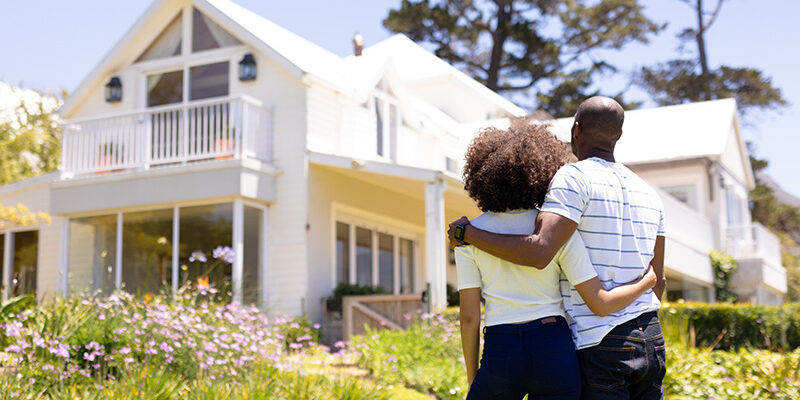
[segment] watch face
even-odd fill
[[[464,227],[462,226],[457,226],[455,229],[454,235],[457,240],[463,240],[464,236]]]

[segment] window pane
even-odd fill
[[[7,282],[5,282],[3,277],[5,276],[4,271],[3,261],[5,256],[5,234],[0,234],[0,289],[7,287]]]
[[[17,232],[13,234],[13,249],[14,253],[13,260],[12,286],[11,295],[16,296],[35,293],[37,284],[38,238],[38,231],[28,231],[26,232]]]
[[[123,214],[123,245],[122,280],[125,290],[137,295],[157,294],[171,285],[172,267],[172,241],[173,209],[158,210]]]
[[[377,139],[377,155],[384,156],[383,145],[384,138],[383,135],[384,124],[383,109],[383,102],[380,98],[375,98],[376,125]]]
[[[198,66],[190,68],[190,100],[196,100],[214,97],[227,96],[229,92],[228,87],[229,62],[221,62],[212,64]]]
[[[135,62],[156,59],[172,56],[177,56],[181,54],[182,30],[182,13],[179,13],[149,46]]]
[[[195,8],[194,7],[193,12],[192,52],[194,52],[229,46],[242,43],[226,31]]]
[[[69,246],[69,264],[68,268],[69,288],[72,292],[93,291],[99,290],[105,293],[111,292],[115,289],[116,239],[116,230],[117,215],[107,215],[94,217],[70,219]]]
[[[262,209],[244,206],[244,237],[243,256],[244,260],[243,277],[243,304],[260,305],[260,300],[263,278],[261,273],[262,267],[261,260],[262,248],[261,244],[262,240],[261,234],[262,230]]]
[[[214,250],[218,247],[232,247],[232,232],[233,210],[231,203],[223,204],[180,208],[180,221],[179,225],[180,239],[180,285],[190,282],[193,286],[199,283],[210,285],[219,290],[224,298],[228,298],[227,293],[231,291],[232,265],[223,258],[214,259]]]
[[[378,253],[379,263],[378,267],[379,277],[379,286],[384,288],[385,293],[394,293],[394,287],[393,248],[393,236],[381,233],[378,234]]]
[[[400,293],[410,293],[414,292],[414,243],[409,240],[401,238],[399,242],[399,254],[400,280]]]
[[[356,227],[356,283],[359,285],[367,285],[372,286],[372,231],[360,227]]]
[[[350,227],[347,223],[336,222],[336,264],[337,282],[342,283],[350,283],[349,274],[349,263],[350,257],[349,250],[349,234]]]
[[[147,88],[148,92],[147,103],[148,107],[152,107],[162,105],[180,103],[183,98],[183,71],[179,70],[160,74],[149,75],[147,78]]]

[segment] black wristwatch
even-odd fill
[[[455,239],[460,246],[465,245],[469,244],[464,240],[466,226],[470,225],[469,221],[466,222],[461,224],[455,227],[454,236]]]

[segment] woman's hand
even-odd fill
[[[656,274],[652,266],[650,266],[647,272],[642,278],[648,288],[651,289],[656,285],[658,279]]]

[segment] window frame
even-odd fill
[[[371,101],[371,110],[374,114],[375,118],[375,135],[376,141],[375,148],[377,157],[392,162],[397,162],[397,145],[400,132],[402,128],[402,109],[397,98],[390,93],[379,87],[373,90]],[[378,110],[380,110],[382,126],[381,134],[382,146],[378,147],[378,137],[379,133],[377,124]],[[393,105],[395,109],[395,120],[392,125],[391,110]]]
[[[0,300],[4,301],[10,299],[13,275],[14,243],[12,235],[21,232],[37,231],[37,237],[36,272],[37,287],[38,281],[40,263],[41,237],[42,237],[41,226],[33,226],[19,226],[0,229],[0,234],[4,235],[3,238],[4,243],[3,248],[3,252],[0,256],[0,275],[2,292],[0,295]],[[35,291],[34,295],[38,294]]]
[[[262,248],[259,269],[261,275],[260,302],[259,306],[265,309],[269,304],[269,231],[270,206],[260,202],[242,198],[232,198],[221,200],[202,200],[190,201],[165,207],[161,205],[151,205],[122,209],[111,212],[93,212],[77,213],[64,218],[64,227],[61,234],[66,233],[66,246],[68,250],[70,243],[69,226],[71,219],[112,215],[116,217],[117,243],[117,248],[115,264],[115,287],[119,288],[122,282],[124,226],[123,221],[123,214],[159,210],[169,210],[173,211],[172,248],[172,282],[168,282],[171,286],[174,294],[178,289],[178,281],[180,234],[180,209],[189,207],[218,205],[223,204],[232,204],[236,215],[237,201],[244,207],[249,207],[261,210],[262,221],[260,235],[260,244]],[[62,266],[59,270],[65,277],[69,274],[69,251],[62,251],[60,262]],[[68,294],[70,289],[69,282],[65,279],[62,288],[64,294]],[[235,221],[231,220],[231,224],[234,236],[236,235],[236,228]],[[32,227],[24,227],[16,230],[28,231]],[[241,230],[245,229],[242,223]],[[233,242],[230,247],[235,247]]]
[[[349,253],[349,284],[356,284],[356,226],[371,231],[371,256],[372,260],[371,271],[371,286],[379,286],[379,252],[378,239],[380,233],[392,236],[393,251],[393,288],[390,294],[401,294],[400,289],[402,274],[400,270],[400,239],[406,239],[412,243],[412,274],[411,293],[416,293],[419,289],[421,262],[420,254],[421,250],[421,238],[420,229],[413,227],[409,224],[346,206],[334,204],[331,221],[331,288],[335,287],[339,284],[338,280],[337,261],[337,222],[347,224],[349,231],[347,248]]]

